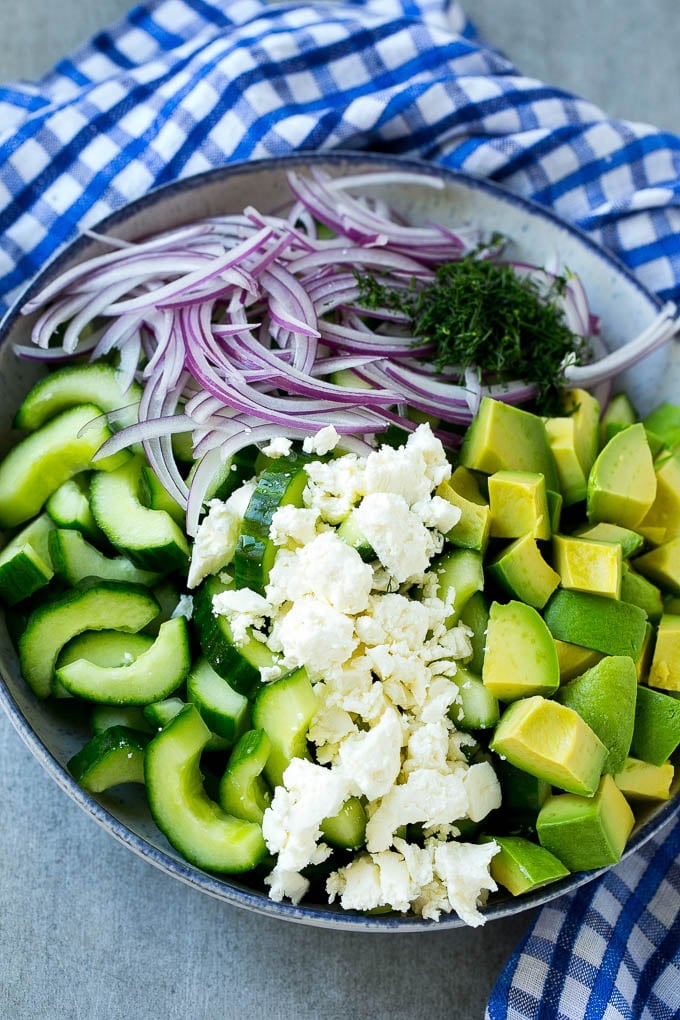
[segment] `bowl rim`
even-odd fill
[[[0,674],[0,704],[18,734],[52,779],[83,811],[121,843],[165,873],[206,894],[234,906],[286,921],[335,930],[390,933],[424,931],[440,931],[468,927],[455,913],[442,914],[438,922],[409,914],[369,915],[321,904],[276,902],[262,892],[238,884],[238,876],[216,876],[181,860],[136,833],[105,806],[105,794],[101,801],[84,790],[73,779],[31,725]],[[441,165],[389,154],[338,149],[326,152],[300,153],[233,163],[160,185],[111,213],[88,229],[104,234],[168,197],[202,189],[206,184],[261,172],[326,166],[355,165],[370,169],[406,172],[442,179],[465,189],[480,191],[571,234],[577,241],[632,284],[652,310],[662,308],[662,300],[642,284],[616,255],[608,251],[577,226],[569,223],[551,209],[515,193],[494,181]],[[575,874],[516,898],[492,898],[481,911],[486,922],[528,912],[575,891],[611,870],[611,866],[593,871]],[[0,347],[5,343],[26,301],[39,291],[64,263],[77,261],[81,253],[94,242],[90,234],[82,233],[62,247],[26,285],[0,322]],[[625,860],[658,833],[680,809],[680,796],[659,805],[654,815],[635,830],[620,860]]]

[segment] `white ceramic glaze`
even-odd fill
[[[320,155],[257,162],[213,171],[157,190],[108,218],[96,230],[129,240],[218,213],[238,212],[251,203],[264,213],[279,210],[290,201],[285,175],[290,167],[301,171],[312,164],[332,174],[387,172],[396,174],[393,183],[380,185],[380,193],[411,222],[438,221],[457,228],[467,226],[500,232],[512,239],[511,255],[540,265],[558,254],[562,265],[576,272],[585,284],[591,309],[600,319],[603,340],[611,347],[624,343],[650,322],[660,305],[616,260],[550,213],[491,184],[424,164],[377,156],[344,154]],[[355,915],[325,905],[273,903],[263,891],[234,878],[212,876],[186,863],[166,842],[149,817],[142,790],[137,786],[96,797],[85,794],[69,776],[64,763],[81,747],[87,735],[84,717],[79,720],[70,701],[42,703],[36,700],[20,676],[15,652],[3,621],[0,625],[0,701],[18,732],[58,785],[113,836],[166,873],[228,903],[299,923],[350,930],[395,932],[461,926],[457,916],[446,916],[436,923],[413,917]],[[18,314],[24,297],[7,316],[0,333],[0,451],[12,444],[11,419],[19,401],[41,370],[36,364],[18,361],[11,349],[15,343],[27,343],[30,320]],[[645,413],[662,399],[676,397],[680,391],[680,352],[677,344],[652,356],[622,380],[641,413]],[[542,904],[594,878],[592,873],[569,878],[523,898],[493,898],[485,909],[488,921]],[[101,243],[83,236],[62,253],[27,290],[30,295],[57,272],[102,250]],[[632,852],[662,827],[678,807],[677,781],[672,802],[647,810],[631,840],[627,853]]]

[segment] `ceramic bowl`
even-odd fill
[[[379,192],[411,222],[437,221],[455,226],[463,224],[499,231],[513,240],[511,254],[540,265],[555,254],[584,281],[592,310],[600,319],[603,339],[611,348],[632,337],[653,319],[660,303],[615,260],[585,236],[545,210],[484,181],[417,162],[354,154],[315,155],[262,161],[215,170],[156,190],[107,218],[96,230],[129,240],[218,213],[238,212],[251,203],[264,212],[276,211],[288,204],[287,171],[313,165],[332,174],[403,170],[421,177],[382,185]],[[72,709],[63,702],[39,702],[20,677],[17,658],[3,620],[0,624],[0,702],[21,737],[58,785],[115,838],[169,875],[232,905],[291,921],[335,929],[390,932],[459,927],[463,924],[454,914],[433,922],[410,916],[353,914],[324,904],[273,902],[264,892],[235,877],[218,877],[191,866],[174,851],[152,822],[140,787],[123,787],[99,796],[90,796],[73,781],[64,765],[86,740],[86,727],[74,721]],[[41,370],[36,364],[17,360],[12,345],[27,342],[31,320],[18,314],[22,303],[56,273],[103,250],[99,242],[84,235],[69,246],[34,281],[4,321],[0,334],[0,454],[10,445],[12,413]],[[668,348],[652,356],[621,381],[642,414],[680,390],[679,353]],[[485,907],[486,922],[535,907],[570,891],[599,874],[592,872],[571,877],[515,900],[497,893]],[[631,854],[659,830],[677,809],[679,797],[677,780],[672,800],[642,813],[626,852]]]

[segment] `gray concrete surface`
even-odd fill
[[[232,910],[168,878],[121,847],[80,812],[44,773],[3,717],[0,723],[0,1015],[8,1020],[132,1020],[217,1020],[244,1016],[269,1020],[331,1020],[438,1017],[478,1020],[497,974],[528,923],[527,915],[482,929],[384,937],[319,932]],[[571,0],[567,5],[557,0],[468,0],[467,9],[488,37],[527,73],[575,91],[595,101],[615,116],[651,122],[680,132],[680,15],[676,0]],[[0,80],[38,77],[65,53],[127,10],[126,0],[22,0],[0,0]]]

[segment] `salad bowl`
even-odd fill
[[[264,214],[279,212],[291,203],[287,174],[317,169],[332,176],[366,174],[367,185],[410,224],[440,223],[452,228],[501,234],[509,240],[509,254],[514,260],[540,266],[558,260],[583,281],[592,315],[598,318],[603,345],[612,351],[643,331],[658,313],[662,305],[613,257],[555,215],[488,182],[419,162],[363,154],[337,153],[282,158],[226,167],[162,187],[111,215],[62,251],[18,299],[0,329],[0,454],[17,441],[11,424],[20,400],[45,369],[36,361],[16,357],[14,347],[28,347],[33,315],[22,315],[21,309],[46,283],[72,266],[108,250],[101,235],[128,241],[253,205]],[[353,912],[316,902],[277,902],[268,897],[265,886],[238,876],[219,876],[189,864],[163,837],[150,816],[143,790],[131,783],[98,795],[88,793],[71,777],[66,763],[81,748],[88,735],[86,719],[65,700],[38,701],[22,679],[13,642],[4,621],[0,623],[0,702],[18,733],[58,786],[112,836],[168,875],[229,904],[289,921],[342,930],[390,932],[460,927],[463,923],[456,914],[445,914],[436,922],[407,914]],[[663,400],[676,400],[680,387],[680,360],[677,342],[659,349],[617,379],[617,388],[626,392],[640,415],[645,415]],[[487,922],[538,906],[574,889],[602,872],[578,873],[516,898],[500,892],[492,895],[482,910]],[[670,820],[680,804],[680,785],[676,777],[670,800],[640,810],[624,854],[633,853]]]

